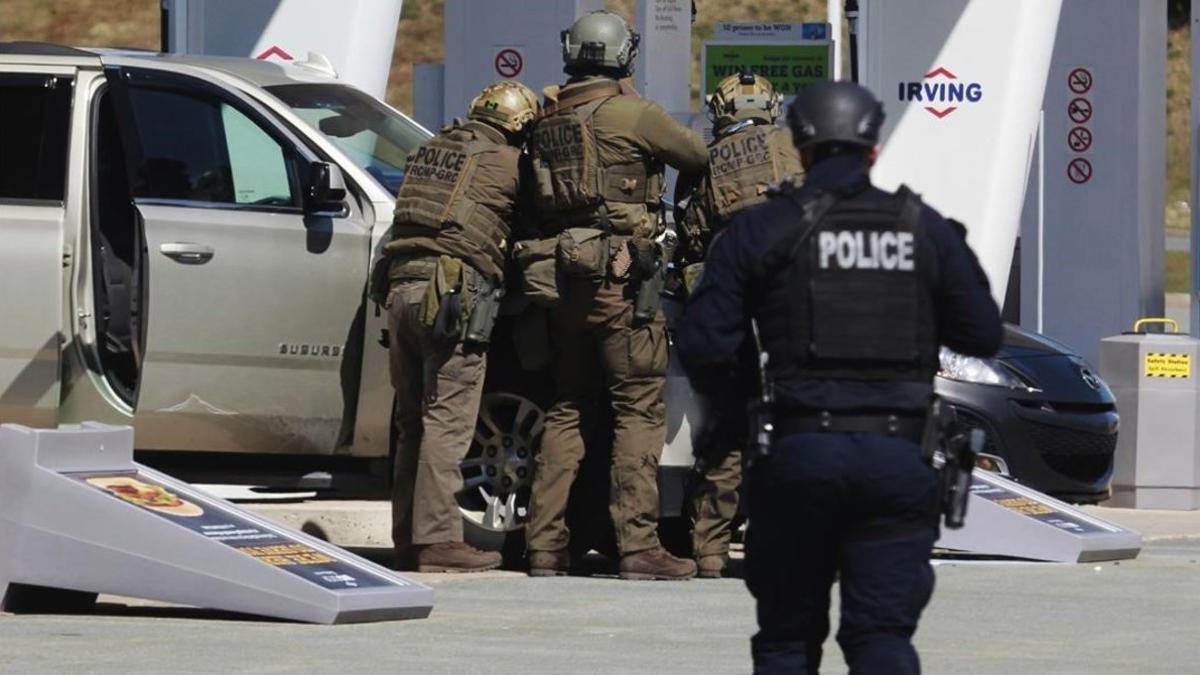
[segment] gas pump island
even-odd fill
[[[65,589],[85,598],[104,593],[315,623],[422,618],[432,612],[433,590],[320,540],[278,526],[133,461],[133,429],[88,423],[76,429],[38,430],[12,425],[0,426],[0,610],[46,589]],[[938,108],[902,98],[900,110],[890,110],[889,141],[875,173],[882,186],[910,182],[941,209],[975,224],[970,233],[1002,302],[1028,171],[1059,18],[1060,1],[1014,0],[1013,7],[956,0],[935,0],[945,12],[931,14],[929,0],[864,2],[862,58],[866,84],[882,92],[919,77],[957,79],[959,70],[988,85],[966,99],[974,108],[948,117],[953,108]],[[1142,537],[995,475],[980,473],[975,480],[965,529],[943,532],[940,549],[986,555],[1074,562],[1136,557]],[[520,12],[483,3],[472,5],[472,21],[466,21],[466,0],[447,2],[448,36],[461,50],[448,49],[442,110],[460,110],[458,97],[474,86],[461,78],[521,77],[538,86],[557,77],[508,64],[555,64],[557,44],[540,38],[572,16],[602,4],[594,0],[559,0],[552,11]],[[687,110],[690,40],[683,3],[643,3],[638,26],[661,45],[653,62],[643,63],[641,85],[683,117]],[[807,36],[812,54],[777,54],[778,49],[797,49],[794,38],[749,47],[732,23],[705,50],[705,70],[755,57],[811,66],[823,78],[836,68],[826,36]],[[204,5],[175,1],[170,30],[182,52],[195,48],[203,35],[197,29],[183,35]],[[529,30],[529,38],[494,38],[496,26]],[[370,52],[390,56],[390,27]],[[372,70],[360,84],[378,90],[384,78]],[[990,137],[971,155],[954,151]],[[497,12],[496,22],[480,21],[479,10]],[[981,49],[977,37],[988,36],[994,49]],[[487,39],[462,39],[473,31],[487,33]],[[933,156],[939,161],[911,163],[908,158]],[[1006,77],[1011,72],[1027,73],[1028,82]],[[388,11],[398,19],[400,2],[395,0]],[[1037,302],[1039,328],[1043,302]],[[1083,11],[1074,0],[1069,11]]]
[[[89,600],[102,593],[313,623],[330,624],[428,617],[432,609],[433,590],[315,538],[275,525],[173,478],[133,462],[133,429],[87,423],[76,429],[40,430],[14,425],[0,426],[0,610],[63,590]]]

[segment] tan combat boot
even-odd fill
[[[662,547],[658,547],[622,556],[619,567],[619,575],[621,579],[640,580],[684,580],[693,578],[698,570],[694,561],[673,556]]]
[[[569,573],[570,559],[569,553],[565,550],[556,551],[531,551],[529,555],[529,576],[536,577],[565,576]]]
[[[727,556],[719,555],[707,555],[697,558],[698,578],[717,579],[722,578],[725,569],[727,565]]]
[[[502,560],[501,554],[497,552],[482,551],[462,542],[446,542],[418,546],[416,556],[417,572],[446,572],[455,573],[487,571],[499,567]]]

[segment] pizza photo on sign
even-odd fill
[[[199,517],[205,512],[197,505],[183,499],[162,487],[140,481],[133,477],[123,476],[109,476],[86,479],[88,483],[111,493],[122,500],[141,507],[169,515],[181,517]]]

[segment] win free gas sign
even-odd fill
[[[982,83],[974,82],[961,78],[953,72],[944,67],[939,67],[925,75],[922,81],[900,82],[898,88],[898,97],[901,102],[909,102],[922,105],[927,112],[940,119],[945,118],[961,108],[980,103],[985,95]]]
[[[712,94],[724,78],[744,72],[751,72],[765,77],[784,98],[793,97],[806,86],[815,82],[832,79],[832,43],[828,41],[754,42],[705,42],[702,52],[703,94]]]

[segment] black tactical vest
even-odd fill
[[[903,186],[895,195],[873,197],[862,191],[850,196],[836,196],[807,189],[772,197],[796,200],[796,236],[787,238],[764,258],[766,274],[758,316],[772,374],[776,380],[825,379],[931,382],[939,367],[937,334],[929,279],[936,260],[927,259],[931,252],[920,217],[921,199]]]

